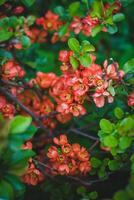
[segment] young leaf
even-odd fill
[[[28,7],[32,6],[35,2],[35,0],[21,0],[24,5]]]
[[[119,22],[125,19],[125,15],[122,13],[118,13],[114,15],[113,16],[113,22]]]
[[[79,58],[81,65],[83,65],[85,67],[89,67],[89,66],[91,63],[91,59],[89,55],[90,54],[86,54],[84,55]]]
[[[71,50],[77,53],[81,52],[80,51],[80,45],[78,40],[74,38],[70,38],[68,41],[68,45]]]
[[[58,32],[59,37],[60,37],[64,36],[67,32],[69,24],[69,23],[64,24],[66,25],[61,26]]]
[[[91,45],[89,41],[84,40],[83,42],[82,40],[82,50],[84,53],[88,52],[95,51],[95,48],[92,44]]]
[[[27,130],[27,129],[31,123],[32,122],[32,118],[31,117],[17,116],[13,118],[10,125],[10,133],[13,134],[22,133]]]
[[[130,117],[126,117],[128,118],[123,119],[120,124],[120,126],[123,130],[124,131],[126,132],[132,130],[134,127],[134,120]]]
[[[102,0],[94,0],[92,6],[92,10],[93,10],[91,14],[91,16],[100,18],[104,16],[104,8]]]
[[[104,145],[108,147],[111,147],[112,148],[117,146],[118,145],[118,141],[114,136],[110,135],[108,137],[107,135],[104,139]]]
[[[118,161],[114,160],[110,160],[108,163],[109,169],[112,171],[118,170],[120,167],[120,163]]]
[[[134,58],[130,59],[132,60],[127,61],[124,65],[123,70],[126,72],[124,73],[134,72]]]
[[[122,149],[126,149],[131,145],[132,139],[126,136],[124,136],[120,138],[119,141],[119,147]]]
[[[111,133],[113,130],[113,125],[110,121],[106,119],[102,119],[100,122],[100,127],[103,132],[107,133]]]
[[[100,25],[98,25],[93,28],[92,29],[91,33],[92,37],[96,36],[102,29],[102,26]]]
[[[69,5],[69,9],[68,10],[70,15],[73,16],[77,15],[77,13],[80,7],[80,2],[74,2]]]
[[[0,180],[0,199],[5,200],[13,200],[14,199],[13,196],[14,196],[13,193],[13,186],[12,188],[11,184],[4,180]]]
[[[10,39],[13,35],[13,33],[3,29],[1,30],[0,31],[0,42],[2,42]]]
[[[122,119],[124,115],[124,113],[122,109],[118,107],[117,106],[114,110],[114,115],[115,115],[117,119]]]
[[[20,40],[22,44],[23,48],[28,48],[31,44],[31,39],[30,41],[29,37],[23,35],[20,39]]]
[[[74,70],[76,70],[78,68],[79,64],[76,58],[72,56],[70,56],[70,62]]]

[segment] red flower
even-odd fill
[[[27,141],[22,147],[23,150],[30,149],[32,149],[32,142],[31,141]]]
[[[44,180],[44,175],[37,169],[36,168],[34,164],[33,164],[31,160],[29,162],[29,166],[26,172],[22,177],[23,178],[21,178],[23,182],[29,185],[34,185],[34,186],[38,184],[40,182]]]
[[[14,8],[13,13],[16,14],[22,14],[20,13],[24,12],[24,7],[20,6],[16,6],[18,7]]]
[[[80,152],[80,145],[76,143],[77,144],[72,144],[72,149],[74,153],[76,153]]]
[[[2,67],[2,78],[8,80],[8,79],[11,80],[17,77],[21,78],[24,77],[25,73],[23,69],[20,67],[18,63],[17,64],[14,60],[10,60],[6,62]]]
[[[65,123],[66,123],[72,119],[72,114],[65,114],[59,113],[61,114],[57,114],[56,117],[59,122],[64,124]]]
[[[87,148],[82,147],[81,148],[77,155],[79,160],[82,161],[88,161],[89,159],[89,154],[86,149]]]
[[[62,134],[63,135],[60,135],[59,139],[55,137],[53,140],[55,144],[60,145],[66,145],[68,142],[66,135]]]
[[[73,19],[73,20],[70,25],[70,29],[71,27],[72,31],[73,29],[75,34],[79,34],[82,30],[83,26],[82,27],[82,22],[80,18],[80,17],[75,16]]]
[[[69,62],[70,52],[65,50],[61,50],[59,53],[59,60],[62,62]]]
[[[36,42],[41,43],[45,42],[46,40],[47,32],[44,30],[40,30],[35,27],[31,28],[30,28],[27,26],[25,26],[24,29],[25,34],[30,38],[32,43]]]
[[[1,110],[4,117],[7,118],[12,118],[13,117],[15,113],[15,109],[13,105],[8,103],[4,106],[3,106]]]
[[[67,155],[65,156],[70,155],[72,154],[72,148],[70,144],[65,144],[64,146],[63,144],[61,148],[64,155],[65,154]]]
[[[119,66],[118,63],[113,63],[109,65],[108,66],[108,62],[106,59],[104,62],[104,68],[106,71],[106,75],[109,79],[118,80],[123,77],[125,73],[124,72],[123,70],[118,70]]]
[[[50,10],[45,14],[44,21],[42,18],[37,20],[36,22],[38,25],[42,25],[43,26],[45,30],[49,30],[53,31],[54,30],[58,30],[59,28],[63,23],[59,18],[59,15],[55,14],[51,11]]]
[[[65,175],[69,174],[69,166],[66,164],[60,164],[57,170],[59,171],[57,172],[61,175]]]
[[[48,73],[38,72],[37,75],[36,79],[35,79],[38,85],[43,89],[49,88],[54,80],[56,79],[56,75],[54,73],[50,73],[46,74]]]
[[[130,106],[134,106],[134,92],[132,92],[128,97],[128,105]]]
[[[80,115],[85,115],[86,114],[86,110],[82,105],[78,104],[71,104],[69,110],[71,114],[72,112],[73,116],[77,116],[76,117]]]
[[[79,166],[80,173],[81,172],[85,174],[91,171],[91,163],[89,162],[81,162]]]
[[[56,161],[58,157],[58,150],[55,146],[51,146],[48,150],[47,156],[50,158],[52,162]]]
[[[5,97],[1,95],[0,96],[0,109],[1,109],[5,106],[7,102]]]

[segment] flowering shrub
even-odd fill
[[[56,199],[66,200],[71,199],[89,200],[98,199],[129,200],[134,199],[133,185],[134,179],[134,160],[133,152],[134,130],[134,92],[133,88],[134,84],[134,58],[132,58],[134,49],[132,44],[131,25],[133,2],[122,0],[101,0],[61,1],[24,0],[18,1],[4,0],[0,0],[0,105],[0,199],[4,200],[23,199],[44,199],[44,196],[51,200]],[[125,15],[127,19],[126,24]]]

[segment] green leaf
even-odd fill
[[[82,57],[81,55],[79,59],[82,66],[83,65],[85,67],[89,67],[89,66],[91,63],[91,59],[89,55],[90,54],[84,54]]]
[[[100,18],[104,16],[104,8],[102,0],[94,0],[92,6],[92,10],[93,10],[91,14],[92,17],[96,17]]]
[[[9,200],[13,200],[14,199],[13,196],[13,189],[11,185],[11,184],[4,180],[1,180],[0,183],[0,199]]]
[[[109,168],[111,171],[115,171],[119,169],[120,169],[120,163],[118,161],[114,160],[110,160],[108,163]]]
[[[55,13],[62,17],[63,15],[64,17],[65,11],[64,7],[60,6],[56,6],[54,9],[54,13]]]
[[[112,96],[115,96],[115,90],[113,86],[109,86],[107,90],[111,93]]]
[[[94,157],[92,157],[90,161],[91,161],[91,164],[93,168],[97,168],[101,165],[101,161],[98,159]]]
[[[126,136],[124,136],[120,138],[119,141],[119,147],[124,150],[125,149],[126,149],[131,145],[132,139]]]
[[[124,65],[123,69],[125,72],[126,73],[132,72],[130,73],[134,72],[134,58],[130,59],[132,60],[127,61]]]
[[[80,51],[80,45],[78,40],[74,38],[70,38],[68,41],[68,45],[71,50],[77,53],[81,52]]]
[[[78,68],[79,64],[76,58],[72,56],[70,56],[70,62],[74,70],[76,70]]]
[[[25,175],[26,170],[27,172],[28,166],[29,158],[26,159],[21,161],[16,165],[14,167],[14,165],[10,167],[10,170],[9,168],[8,173],[10,173],[11,174],[19,177],[23,175],[24,173]]]
[[[118,30],[117,26],[116,25],[110,26],[112,25],[107,25],[107,29],[110,34],[115,34]]]
[[[3,29],[1,30],[0,31],[0,42],[2,42],[10,39],[13,35],[13,33]]]
[[[83,186],[81,186],[77,188],[77,194],[82,195],[84,195],[86,192],[86,188]]]
[[[122,13],[118,13],[114,15],[113,16],[113,22],[119,22],[125,19],[125,15]]]
[[[6,2],[6,0],[0,0],[0,6]]]
[[[117,192],[116,192],[114,196],[113,200],[129,200],[130,199],[126,191],[121,190]]]
[[[117,146],[118,145],[118,141],[114,136],[110,135],[108,137],[107,135],[104,139],[104,145],[108,147],[111,147],[112,148]]]
[[[35,0],[21,0],[24,5],[28,7],[32,6],[35,2]]]
[[[89,198],[92,200],[94,200],[98,198],[98,193],[95,191],[89,193]]]
[[[37,18],[33,15],[29,15],[27,18],[27,22],[29,26],[33,25],[36,19]]]
[[[95,51],[95,47],[91,44],[89,43],[91,42],[85,40],[83,41],[82,42],[82,52],[86,53],[87,52]]]
[[[114,114],[117,119],[122,119],[124,115],[124,113],[122,109],[118,107],[117,106],[114,110]]]
[[[130,117],[126,117],[128,118],[123,119],[120,124],[121,129],[123,129],[123,131],[127,132],[128,131],[132,131],[130,130],[134,129],[134,120]]]
[[[18,25],[18,18],[15,16],[13,16],[9,18],[9,25],[14,28]]]
[[[70,15],[73,16],[77,15],[77,13],[79,10],[80,6],[80,2],[76,2],[78,1],[71,3],[69,6],[68,10]]]
[[[58,32],[59,37],[60,37],[64,36],[67,32],[68,31],[69,23],[64,24],[66,25],[61,26]]]
[[[93,29],[92,27],[91,33],[92,37],[96,36],[100,31],[101,33],[102,27],[101,25],[99,25],[95,26]]]
[[[10,161],[10,166],[14,166],[19,164],[20,166],[20,162],[24,160],[25,161],[26,159],[26,163],[28,159],[35,155],[34,151],[30,150],[20,150],[16,152],[11,156]]]
[[[31,45],[31,41],[29,37],[23,35],[20,39],[20,40],[22,44],[23,48],[27,48]]]
[[[23,183],[21,182],[19,178],[13,175],[9,174],[8,174],[4,177],[6,181],[7,180],[12,186],[15,192],[15,196],[18,197],[22,195],[23,195],[24,191],[25,191],[25,187]]]
[[[113,130],[113,125],[110,121],[106,119],[102,119],[100,122],[100,127],[103,132],[107,133],[111,133]]]
[[[32,122],[32,118],[31,117],[17,116],[13,118],[10,125],[10,132],[11,134],[15,134],[22,133],[27,130],[27,129],[31,123]]]

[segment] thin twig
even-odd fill
[[[17,97],[10,93],[9,91],[2,87],[0,87],[0,92],[10,100],[15,103],[19,105],[22,110],[23,110],[30,115],[35,122],[39,125],[39,127],[47,132],[49,132],[49,131],[45,126],[40,120],[38,116],[37,116],[27,107],[18,100]]]
[[[97,140],[97,142],[96,140],[90,148],[89,147],[89,152],[90,152],[99,144],[99,140]]]
[[[81,131],[77,129],[73,128],[72,127],[69,131],[69,132],[73,132],[79,135],[83,136],[92,140],[99,141],[99,138],[88,134]]]

